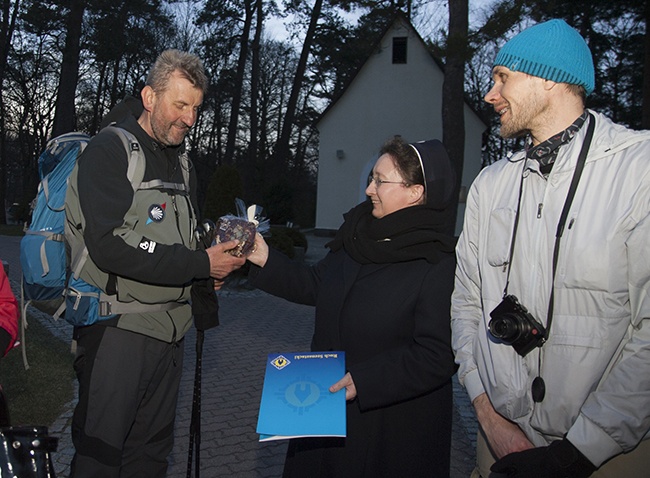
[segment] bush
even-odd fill
[[[292,239],[286,232],[287,228],[281,227],[271,227],[270,232],[271,236],[266,238],[268,245],[281,252],[290,258],[293,258],[295,253],[294,248],[294,243]]]
[[[210,181],[206,195],[206,199],[202,211],[203,218],[208,218],[212,220],[216,223],[219,217],[224,215],[237,213],[235,202],[235,198],[242,196],[243,187],[241,178],[237,169],[231,166],[224,165],[217,168],[214,173]]]
[[[287,236],[291,238],[295,247],[303,247],[306,251],[308,247],[308,242],[306,237],[300,230],[293,228],[284,228],[284,232]]]
[[[293,219],[294,215],[293,209],[294,199],[294,187],[288,179],[284,177],[270,184],[266,187],[263,202],[268,218],[274,223],[279,224],[283,224]]]
[[[294,247],[302,247],[307,251],[307,240],[305,235],[297,229],[277,226],[270,227],[271,236],[266,238],[267,243],[272,247],[278,250],[286,255],[290,258],[294,258],[295,254]]]

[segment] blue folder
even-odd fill
[[[268,356],[258,419],[257,431],[260,435],[260,441],[264,441],[302,437],[346,437],[345,388],[333,394],[328,388],[345,375],[345,355],[342,351],[327,352],[275,353]]]

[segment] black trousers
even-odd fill
[[[74,367],[79,383],[79,401],[75,409],[72,426],[72,438],[76,451],[71,464],[71,478],[160,478],[165,476],[168,467],[167,458],[172,449],[174,423],[179,385],[182,372],[184,341],[171,344],[139,334],[109,326],[96,324],[77,330],[77,352]]]

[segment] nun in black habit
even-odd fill
[[[315,306],[315,328],[312,344],[312,351],[345,350],[347,373],[329,391],[346,389],[347,434],[346,438],[303,438],[290,440],[283,477],[369,477],[417,477],[449,477],[452,412],[452,377],[456,369],[450,342],[450,297],[453,289],[455,266],[455,239],[451,233],[455,176],[448,155],[438,140],[408,144],[398,137],[385,144],[373,169],[366,192],[369,199],[344,214],[344,223],[328,246],[331,251],[315,266],[298,263],[269,248],[259,235],[256,240],[256,249],[248,258],[253,264],[250,278],[254,286],[290,301]]]

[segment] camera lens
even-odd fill
[[[496,338],[501,340],[506,343],[510,344],[517,340],[520,336],[522,331],[520,325],[520,321],[514,316],[504,314],[497,318],[493,318],[489,323],[488,327],[491,334]]]

